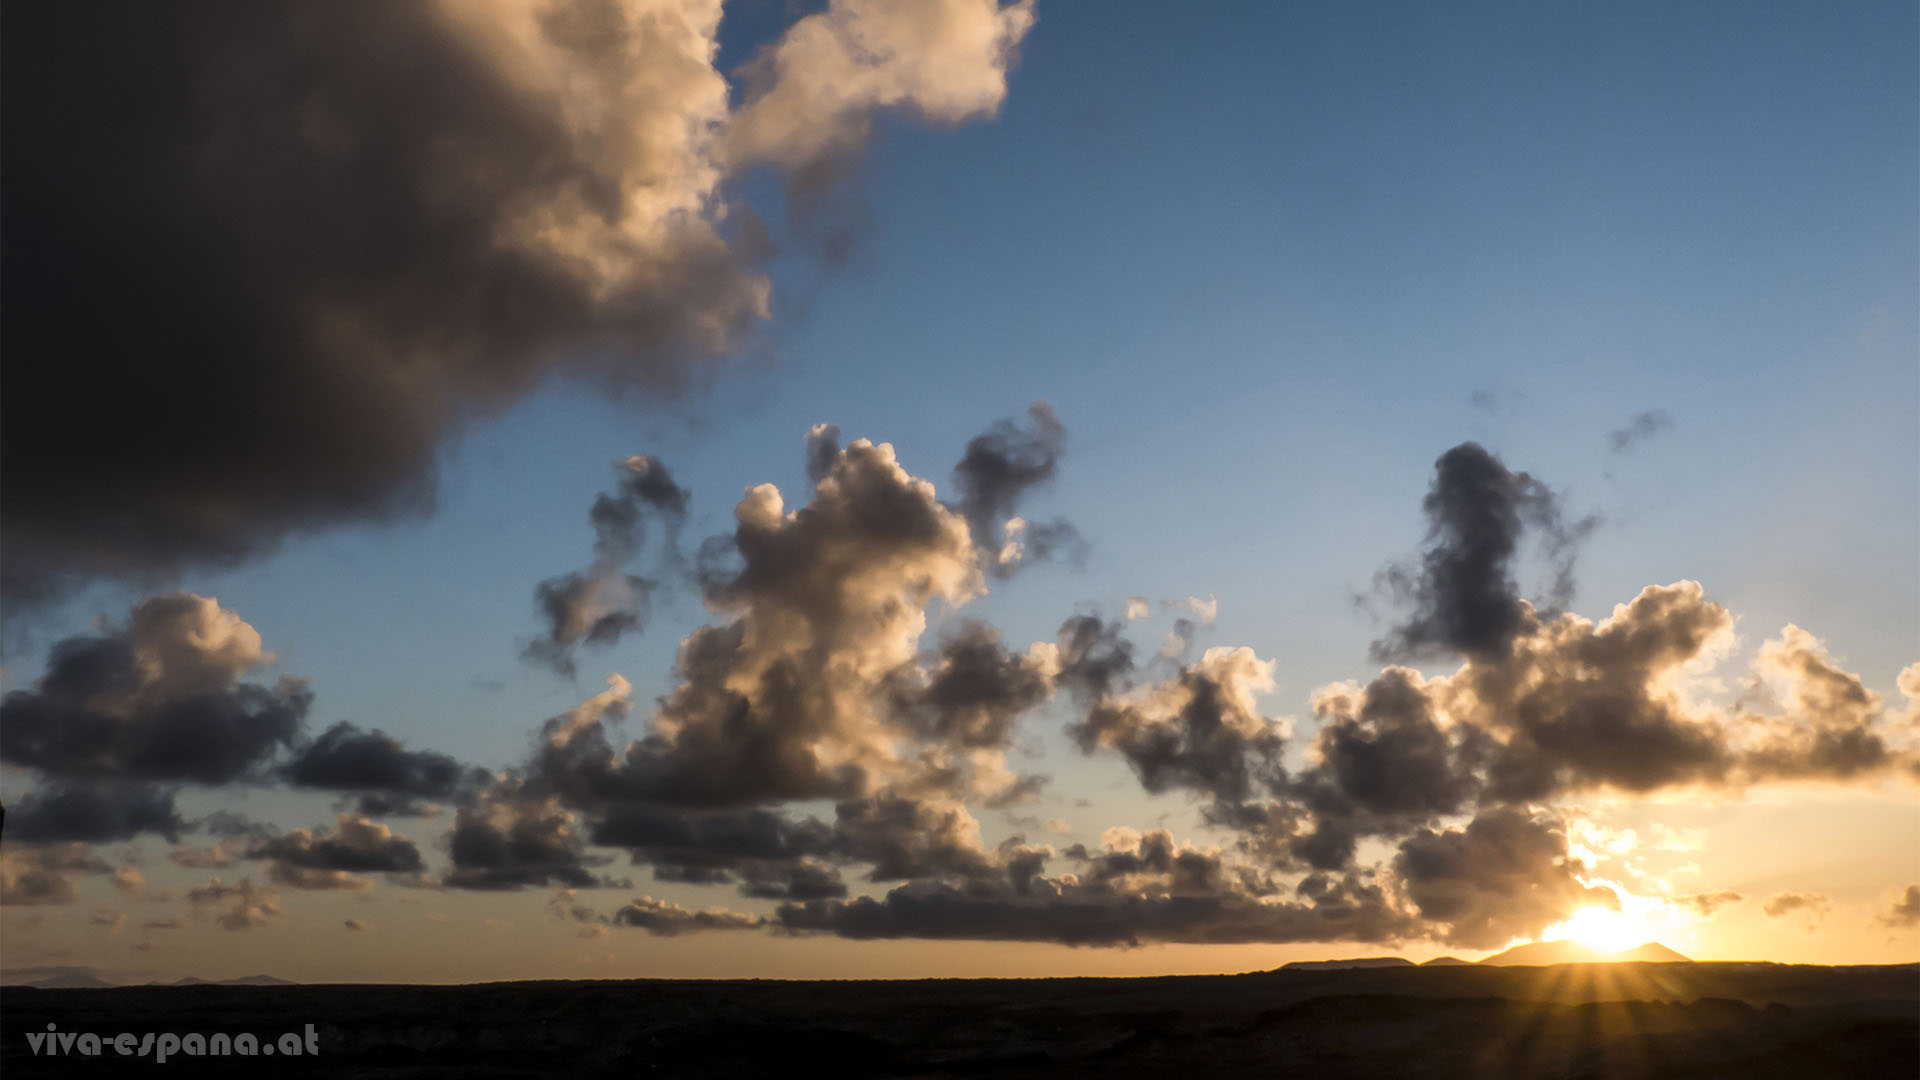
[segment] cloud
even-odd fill
[[[983,748],[1005,747],[1019,719],[1052,695],[1052,652],[1044,649],[1020,655],[1004,649],[997,629],[968,620],[944,640],[932,664],[903,666],[891,691],[893,709],[903,722],[929,740],[966,747]]]
[[[1479,445],[1468,441],[1449,450],[1437,460],[1435,478],[1423,505],[1430,524],[1427,546],[1417,564],[1396,564],[1382,571],[1377,582],[1410,609],[1405,620],[1374,644],[1374,656],[1387,661],[1458,652],[1482,660],[1500,655],[1513,639],[1529,631],[1535,622],[1532,608],[1520,597],[1512,566],[1523,532],[1531,530],[1540,537],[1557,576],[1551,595],[1557,604],[1571,599],[1574,548],[1598,522],[1593,516],[1571,523],[1563,521],[1559,497],[1528,473],[1515,473]]]
[[[1337,869],[1350,863],[1362,835],[1395,835],[1464,809],[1480,787],[1471,765],[1482,741],[1475,729],[1462,725],[1444,726],[1420,674],[1405,668],[1388,668],[1364,689],[1344,684],[1323,688],[1313,696],[1313,711],[1321,726],[1309,748],[1310,767],[1292,781],[1287,791],[1306,811],[1254,819],[1251,824],[1263,831],[1275,823],[1286,826],[1283,842],[1288,853],[1321,870]],[[1311,820],[1311,828],[1300,827],[1301,820]]]
[[[216,917],[217,924],[227,930],[243,930],[265,926],[282,914],[278,893],[272,889],[255,886],[249,877],[233,884],[225,884],[215,876],[205,885],[189,889],[186,894],[189,904],[196,909],[225,907]]]
[[[116,890],[131,899],[142,899],[147,892],[148,884],[144,874],[136,867],[128,865],[115,868],[112,873],[112,881]]]
[[[1608,436],[1611,451],[1616,454],[1624,453],[1639,444],[1671,428],[1674,420],[1664,408],[1636,413],[1624,427],[1611,431]]]
[[[1049,849],[1024,849],[1002,854],[1003,875],[966,882],[917,880],[889,891],[884,897],[783,904],[776,915],[783,929],[799,933],[825,932],[856,939],[913,938],[1040,941],[1089,946],[1135,945],[1150,942],[1222,943],[1392,939],[1417,932],[1416,921],[1393,905],[1382,889],[1357,877],[1315,882],[1303,904],[1273,897],[1270,882],[1226,871],[1217,854],[1184,847],[1162,831],[1144,835],[1117,830],[1100,853],[1079,853],[1088,873],[1051,878],[1038,872]]]
[[[1128,622],[1146,618],[1151,612],[1151,606],[1145,597],[1131,596],[1125,599],[1124,612],[1124,617]]]
[[[1495,948],[1517,937],[1533,935],[1565,919],[1581,906],[1618,907],[1618,896],[1608,889],[1583,885],[1584,864],[1569,855],[1564,829],[1559,821],[1507,808],[1482,812],[1462,828],[1421,829],[1402,843],[1392,866],[1420,915],[1443,925],[1441,941],[1467,948]]]
[[[1078,533],[1069,522],[1034,523],[1015,515],[1016,506],[1028,491],[1053,479],[1065,450],[1066,430],[1047,401],[1035,401],[1029,408],[1025,428],[1003,419],[969,442],[953,473],[959,497],[957,508],[967,521],[974,542],[980,545],[996,575],[1009,576],[1026,562],[1042,560],[1064,545],[1078,544]]]
[[[337,723],[312,742],[297,748],[292,759],[279,769],[279,775],[294,787],[359,793],[362,797],[362,812],[381,811],[377,816],[416,814],[423,809],[414,803],[415,799],[466,800],[488,779],[484,770],[464,765],[448,755],[430,751],[409,751],[397,740],[378,730],[366,731],[346,723]]]
[[[783,905],[778,914],[784,928],[796,932],[826,932],[852,939],[908,938],[1035,941],[1084,946],[1136,945],[1151,942],[1208,943],[1214,944],[1346,940],[1382,940],[1402,925],[1389,915],[1367,906],[1321,910],[1313,906],[1205,896],[1140,898],[1129,901],[1058,899],[1031,901],[973,897],[946,885],[913,885],[890,890],[884,898]]]
[[[1828,898],[1820,893],[1780,892],[1766,898],[1762,905],[1763,912],[1770,917],[1782,917],[1797,911],[1806,912],[1816,923],[1825,915],[1831,905]]]
[[[1750,754],[1750,767],[1757,775],[1768,778],[1820,778],[1841,780],[1880,770],[1893,762],[1895,755],[1875,728],[1883,715],[1882,702],[1857,676],[1838,667],[1815,636],[1789,623],[1777,638],[1763,644],[1752,666],[1760,679],[1782,689],[1788,711],[1780,723],[1759,722],[1768,730],[1765,742]]]
[[[614,805],[591,827],[593,844],[626,849],[636,863],[651,865],[658,880],[711,884],[739,881],[743,894],[764,897],[804,895],[843,895],[846,891],[836,871],[814,860],[838,851],[843,846],[831,826],[811,818],[799,822],[765,809],[685,812],[654,804],[627,802]]]
[[[0,906],[61,905],[72,903],[78,898],[70,874],[103,874],[112,872],[112,867],[94,855],[84,843],[56,843],[33,846],[11,844],[0,855]]]
[[[344,813],[329,829],[284,831],[225,812],[181,823],[161,769],[128,766],[109,745],[52,756],[30,742],[35,767],[82,762],[15,807],[30,834],[47,841],[203,831],[213,843],[166,852],[176,865],[212,868],[264,861],[263,882],[298,889],[368,889],[371,875],[461,889],[561,888],[561,914],[593,929],[629,926],[664,935],[711,929],[1127,945],[1151,942],[1430,941],[1489,949],[1620,899],[1585,860],[1614,849],[1588,831],[1569,841],[1567,798],[1592,790],[1640,794],[1694,785],[1729,791],[1780,781],[1860,782],[1911,760],[1894,713],[1812,635],[1791,625],[1754,654],[1752,687],[1729,706],[1696,701],[1694,682],[1731,647],[1734,616],[1691,581],[1649,587],[1602,619],[1541,612],[1501,583],[1518,619],[1496,649],[1465,650],[1451,672],[1387,666],[1369,680],[1324,684],[1311,694],[1310,740],[1293,744],[1294,720],[1265,713],[1275,665],[1246,647],[1214,647],[1192,660],[1138,656],[1127,622],[1075,614],[1047,641],[1011,647],[996,628],[960,612],[995,580],[963,508],[897,462],[892,447],[816,428],[808,442],[809,499],[792,509],[772,484],[747,489],[729,535],[701,546],[697,577],[713,621],[682,641],[673,685],[642,712],[624,676],[543,724],[521,764],[495,776],[342,723],[314,738],[249,742],[245,728],[222,734],[242,745],[213,755],[247,764],[205,774],[349,794],[396,809],[427,799],[455,804],[443,867],[366,813]],[[230,694],[270,660],[250,627],[212,601],[183,595],[144,600],[128,626],[63,643],[39,684],[6,700],[64,700],[109,717],[145,716],[175,698]],[[976,812],[1034,798],[1047,778],[1011,769],[1026,719],[1060,696],[1073,708],[1064,729],[1085,753],[1118,757],[1148,794],[1182,793],[1192,800],[1203,838],[1115,825],[1095,848],[985,839]],[[660,883],[727,888],[777,907],[771,917],[641,899],[607,916],[573,902],[577,889],[628,885],[606,872],[620,852]],[[82,844],[47,843],[5,853],[6,894],[25,903],[73,903],[75,875],[114,872]],[[273,888],[215,881],[188,899],[235,929],[264,924],[280,911]],[[642,504],[684,502],[680,488],[650,466],[631,475],[661,486],[603,519],[602,551],[638,551]],[[1670,898],[1704,917],[1740,897],[1725,890]],[[1546,488],[1500,467],[1494,478],[1523,500]],[[1185,602],[1197,621],[1217,611],[1213,597]],[[1682,841],[1654,830],[1637,839],[1664,849]]]
[[[1512,642],[1506,660],[1473,661],[1435,689],[1448,699],[1447,710],[1493,736],[1486,768],[1487,796],[1506,802],[1547,799],[1563,792],[1603,786],[1638,792],[1693,782],[1719,782],[1729,775],[1734,759],[1724,731],[1712,718],[1690,709],[1672,687],[1678,675],[1724,641],[1731,632],[1732,615],[1707,599],[1697,582],[1683,582],[1649,587],[1599,623],[1567,614]]]
[[[764,230],[728,181],[756,163],[802,167],[856,152],[874,110],[895,109],[942,124],[992,116],[1004,95],[1013,48],[1032,20],[1028,7],[840,0],[793,26],[759,61],[737,114],[716,61],[720,0],[514,2],[372,5],[328,13],[264,4],[241,12],[133,10],[105,25],[57,5],[21,15],[9,32],[23,47],[8,76],[22,91],[10,116],[6,206],[9,373],[0,451],[0,522],[8,555],[0,586],[10,605],[47,599],[77,581],[105,577],[139,582],[263,552],[284,536],[350,520],[389,520],[431,506],[436,447],[466,419],[502,408],[557,374],[657,398],[699,383],[770,311]],[[87,153],[75,153],[72,132],[86,131]]]
[[[690,911],[677,905],[642,896],[615,910],[609,918],[611,925],[641,929],[653,935],[667,937],[699,932],[755,929],[764,924],[765,919],[720,908]]]
[[[646,517],[655,516],[667,527],[665,558],[677,555],[677,539],[691,496],[674,481],[666,466],[653,456],[634,455],[615,464],[621,480],[615,494],[600,494],[589,513],[597,536],[594,561],[587,570],[546,579],[536,587],[536,604],[547,624],[543,634],[527,643],[522,655],[567,676],[576,674],[574,652],[579,645],[610,646],[628,632],[639,632],[646,618],[648,598],[656,583],[625,571],[644,545]]]
[[[583,840],[575,826],[576,816],[551,797],[534,796],[517,781],[503,781],[490,788],[475,805],[459,809],[448,840],[452,866],[443,877],[446,886],[465,889],[502,890],[549,884],[583,887],[600,883],[591,868],[608,860],[585,852]]]
[[[1920,884],[1910,884],[1888,901],[1885,908],[1877,917],[1878,921],[1884,925],[1895,928],[1911,928],[1920,925]]]
[[[274,686],[242,681],[242,676],[273,661],[253,627],[211,598],[181,592],[145,598],[133,605],[126,628],[69,638],[54,644],[48,668],[31,690],[10,692],[0,704],[0,760],[65,778],[191,781],[210,785],[231,781],[258,769],[267,757],[292,740],[313,698],[304,681],[284,676]]]
[[[1720,890],[1675,896],[1674,902],[1688,908],[1703,918],[1711,918],[1721,907],[1740,902],[1743,898],[1742,894],[1731,890]]]
[[[865,141],[875,111],[894,108],[931,122],[950,125],[994,115],[1006,94],[1006,78],[1016,47],[1035,20],[1031,0],[1003,6],[999,0],[831,0],[826,10],[802,19],[748,66],[748,95],[729,129],[728,151],[734,163],[772,162],[797,170],[817,169],[823,160],[844,156]]]
[[[16,802],[10,815],[8,838],[21,843],[68,842],[103,843],[130,839],[144,833],[154,833],[174,843],[186,826],[175,807],[173,791],[148,784],[79,784],[60,784],[46,790],[27,793]]]
[[[1209,648],[1198,662],[1185,666],[1176,677],[1129,694],[1100,697],[1068,731],[1084,752],[1105,748],[1119,752],[1134,770],[1145,790],[1154,794],[1184,788],[1230,804],[1243,802],[1262,789],[1273,790],[1283,783],[1282,753],[1286,729],[1257,710],[1255,696],[1273,688],[1272,661],[1259,659],[1250,648]]]
[[[805,438],[805,473],[811,483],[816,485],[830,473],[840,453],[840,429],[836,424],[820,423],[812,426]]]
[[[937,500],[932,485],[905,472],[889,445],[857,440],[842,449],[804,507],[790,512],[773,485],[752,487],[736,508],[736,530],[724,543],[732,564],[719,565],[718,544],[707,545],[703,571],[705,603],[730,621],[698,629],[680,644],[679,681],[649,718],[647,735],[617,752],[610,747],[599,712],[576,712],[550,722],[542,736],[540,773],[583,805],[626,799],[706,810],[796,799],[848,797],[874,790],[888,780],[923,772],[928,763],[901,753],[895,742],[910,732],[884,705],[885,689],[915,685],[900,671],[917,660],[927,606],[937,599],[957,607],[983,590],[983,581],[965,522]]]
[[[368,873],[402,874],[422,872],[426,866],[416,846],[384,825],[345,813],[327,833],[298,828],[260,843],[248,850],[247,858],[271,860],[270,877],[279,884],[302,889],[364,889],[371,886],[360,875]]]
[[[1920,662],[1915,662],[1903,668],[1897,678],[1897,686],[1903,696],[1907,698],[1909,703],[1905,718],[1909,726],[1920,727]]]

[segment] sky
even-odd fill
[[[105,21],[49,6],[8,11],[0,453],[0,968],[84,965],[118,976],[441,982],[560,977],[920,977],[1233,972],[1334,955],[1483,956],[1527,940],[1660,941],[1702,961],[1909,962],[1920,948],[1920,158],[1920,21],[1911,4],[1215,4],[709,0],[425,2],[407,5],[124,8]]]

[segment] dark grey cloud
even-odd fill
[[[817,860],[837,853],[844,845],[831,826],[811,818],[796,821],[778,813],[762,809],[686,813],[656,804],[626,802],[613,805],[590,826],[592,844],[626,849],[636,864],[651,865],[658,880],[708,884],[738,883],[743,895],[778,898],[845,895],[837,870]]]
[[[219,838],[255,838],[270,835],[275,831],[272,825],[257,821],[235,812],[224,810],[217,810],[194,823],[195,828]]]
[[[363,730],[346,723],[338,723],[301,748],[278,772],[293,787],[356,793],[361,797],[362,812],[368,816],[417,815],[422,809],[416,799],[464,801],[487,782],[486,770],[463,764],[450,756],[436,752],[408,750],[398,740],[378,730]]]
[[[1649,588],[1601,624],[1565,619],[1525,643],[1510,663],[1470,664],[1453,680],[1472,692],[1469,720],[1499,737],[1486,766],[1486,790],[1489,798],[1509,802],[1542,801],[1571,790],[1604,786],[1639,792],[1694,782],[1718,782],[1728,776],[1735,763],[1726,732],[1709,718],[1690,715],[1661,683],[1697,657],[1732,625],[1729,612],[1707,600],[1697,583],[1685,582]]]
[[[1613,453],[1620,454],[1649,439],[1671,428],[1674,424],[1671,416],[1665,409],[1656,409],[1636,413],[1624,427],[1611,431],[1608,436],[1609,445]]]
[[[1011,515],[1019,498],[1029,490],[1053,478],[1065,448],[1066,430],[1047,401],[1035,401],[1029,408],[1025,427],[1010,419],[998,421],[983,433],[970,440],[961,459],[953,470],[962,510],[979,538],[990,537],[992,528]]]
[[[1234,943],[1381,939],[1377,927],[1396,925],[1393,919],[1325,918],[1310,907],[1207,896],[1142,897],[1126,901],[1054,900],[1025,901],[999,897],[971,897],[951,885],[914,885],[892,889],[882,898],[783,904],[777,913],[782,927],[795,933],[824,932],[851,939],[892,939],[899,938],[1032,941],[1085,946],[1137,945],[1149,942]]]
[[[1314,779],[1324,778],[1339,798],[1366,812],[1381,815],[1445,815],[1461,810],[1476,791],[1476,779],[1463,767],[1460,740],[1466,732],[1449,733],[1441,727],[1417,673],[1395,667],[1374,678],[1356,702],[1345,697],[1315,702],[1323,721],[1314,743],[1322,762],[1311,774]]]
[[[929,740],[969,748],[1005,747],[1018,721],[1053,694],[1049,674],[1038,659],[1006,650],[996,629],[969,619],[947,637],[930,663],[905,664],[898,672],[889,694],[895,714],[909,727]]]
[[[743,895],[754,898],[802,901],[844,897],[849,893],[838,868],[813,861],[802,860],[793,862],[765,863],[750,862],[743,865],[741,872],[743,883],[740,890]]]
[[[174,791],[153,785],[136,783],[78,783],[58,785],[26,794],[16,801],[8,817],[6,839],[18,843],[81,842],[94,844],[128,840],[142,834],[155,834],[175,843],[186,826],[174,804]]]
[[[1500,655],[1514,638],[1529,631],[1535,621],[1531,607],[1521,598],[1513,567],[1524,531],[1531,530],[1539,537],[1557,576],[1551,595],[1556,604],[1571,599],[1574,547],[1598,522],[1593,516],[1572,522],[1563,520],[1559,497],[1529,474],[1513,472],[1477,443],[1467,442],[1450,449],[1436,461],[1436,476],[1423,505],[1430,524],[1426,549],[1416,563],[1396,564],[1381,572],[1378,583],[1409,609],[1404,620],[1373,645],[1376,659],[1400,659],[1452,652],[1485,659]]]
[[[652,516],[665,527],[663,560],[672,561],[678,558],[678,539],[691,496],[674,481],[667,467],[656,458],[638,454],[616,464],[621,480],[615,493],[598,495],[589,516],[596,533],[595,556],[590,568],[547,579],[535,588],[536,605],[546,623],[543,633],[525,644],[523,656],[569,677],[576,673],[574,651],[581,645],[609,647],[625,634],[643,629],[654,581],[626,571],[646,542],[646,521]]]
[[[706,228],[647,247],[618,248],[622,191],[653,152],[662,186],[685,182],[671,171],[681,146],[575,138],[555,103],[526,92],[434,6],[299,3],[162,9],[132,3],[99,20],[50,4],[10,19],[5,66],[11,109],[6,184],[4,503],[7,598],[32,598],[66,575],[140,576],[253,553],[282,535],[347,518],[386,519],[430,504],[435,445],[463,415],[505,404],[556,367],[623,386],[672,391],[689,381],[685,355],[709,351],[756,316],[762,286],[743,254]],[[576,62],[583,82],[605,87],[619,52],[567,33],[586,5],[561,5],[546,25],[548,45]],[[529,214],[545,211],[561,226],[606,239],[597,265],[528,233]],[[669,114],[685,104],[670,91],[631,109]]]
[[[1535,935],[1586,905],[1618,907],[1618,898],[1611,890],[1583,885],[1579,879],[1586,867],[1569,853],[1564,832],[1556,821],[1510,808],[1485,811],[1462,828],[1420,829],[1402,843],[1392,865],[1410,901],[1423,917],[1440,925],[1440,940],[1466,948],[1495,948],[1519,936]]]
[[[976,823],[961,803],[941,799],[918,799],[890,792],[863,799],[843,801],[836,806],[835,826],[851,858],[869,865],[868,880],[879,882],[921,879],[974,880],[993,877],[997,868],[993,854],[980,846]]]
[[[856,939],[914,938],[1037,941],[1090,946],[1123,946],[1156,942],[1237,943],[1344,940],[1391,941],[1421,933],[1417,920],[1394,905],[1384,889],[1357,876],[1317,881],[1302,904],[1275,899],[1260,876],[1229,872],[1215,854],[1177,847],[1163,832],[1121,841],[1097,854],[1079,853],[1089,872],[1071,877],[1046,878],[1037,869],[1043,860],[1034,849],[1021,849],[1022,858],[1009,858],[1006,878],[956,882],[922,879],[892,889],[882,897],[783,904],[776,914],[782,928],[795,933],[823,932]]]
[[[411,796],[386,792],[362,792],[339,804],[351,807],[357,815],[373,818],[430,817],[436,812],[436,805]]]
[[[1120,622],[1108,622],[1095,615],[1077,615],[1063,623],[1058,633],[1060,670],[1056,681],[1084,701],[1097,701],[1107,698],[1128,684],[1135,671],[1134,644],[1125,637],[1125,624]]]
[[[1312,745],[1318,761],[1289,784],[1290,807],[1272,809],[1244,825],[1315,869],[1334,870],[1350,865],[1362,837],[1399,835],[1468,807],[1481,782],[1474,770],[1489,742],[1477,729],[1463,724],[1444,731],[1418,673],[1390,667],[1356,695],[1344,687],[1317,695],[1313,709],[1322,723]]]
[[[840,452],[840,428],[832,423],[819,423],[810,428],[805,439],[805,472],[810,482],[816,485],[830,472]]]
[[[611,860],[588,852],[576,825],[576,816],[553,799],[532,794],[516,781],[496,783],[475,805],[460,808],[447,841],[452,865],[442,879],[448,887],[482,890],[512,890],[531,886],[556,885],[579,888],[605,884],[593,870]]]
[[[1148,694],[1111,696],[1095,701],[1067,731],[1085,752],[1107,747],[1123,755],[1149,794],[1184,788],[1225,804],[1243,803],[1264,791],[1278,791],[1285,785],[1283,728],[1254,708],[1253,694],[1271,687],[1270,662],[1259,661],[1249,649],[1215,648]]]
[[[320,832],[301,828],[263,841],[248,851],[247,858],[271,860],[270,874],[275,882],[303,889],[364,888],[366,883],[356,875],[372,873],[398,874],[423,872],[426,866],[415,844],[383,825],[362,817],[342,815],[331,830]]]
[[[464,421],[502,408],[556,374],[654,398],[692,388],[769,313],[766,230],[726,183],[739,169],[806,166],[830,143],[841,161],[860,148],[872,111],[895,106],[945,124],[993,115],[1005,91],[1004,73],[1031,15],[991,13],[990,50],[962,19],[913,35],[867,25],[900,17],[890,6],[809,18],[807,40],[858,43],[874,33],[906,45],[878,53],[846,45],[843,63],[777,41],[731,123],[728,82],[712,67],[718,23],[674,13],[675,32],[660,32],[652,8],[559,0],[536,11],[516,5],[221,3],[175,8],[133,2],[84,13],[64,4],[31,5],[10,16],[4,58],[9,150],[4,163],[4,393],[0,393],[0,591],[14,608],[93,577],[141,581],[254,555],[286,536],[349,520],[389,520],[432,505],[435,450]]]
[[[126,628],[66,639],[54,645],[47,669],[30,690],[14,691],[0,701],[0,760],[62,778],[179,781],[219,784],[258,772],[269,757],[294,739],[313,696],[303,681],[284,676],[273,686],[243,681],[241,676],[271,661],[253,628],[209,598],[176,593],[143,599],[133,607]]]
[[[1065,450],[1066,430],[1049,403],[1038,400],[1029,407],[1025,427],[1010,419],[999,421],[969,442],[953,474],[959,497],[957,507],[967,521],[973,538],[997,574],[1009,575],[1026,562],[1039,561],[1080,543],[1079,533],[1067,521],[1033,522],[1014,517],[1018,504],[1029,491],[1053,479]]]

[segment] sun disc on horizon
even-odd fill
[[[1578,910],[1565,922],[1543,934],[1543,940],[1570,940],[1598,951],[1612,953],[1623,951],[1634,947],[1646,940],[1644,929],[1635,918],[1624,911],[1589,905]]]

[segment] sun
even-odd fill
[[[1579,909],[1565,922],[1547,931],[1542,940],[1571,940],[1598,951],[1609,953],[1618,952],[1637,946],[1645,940],[1645,929],[1638,920],[1624,911],[1588,905]]]

